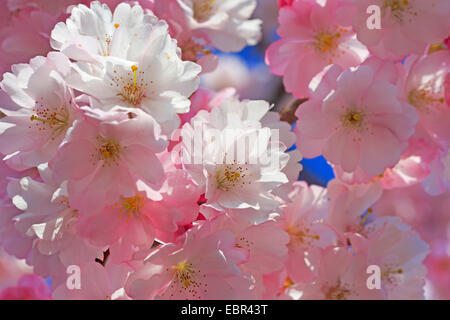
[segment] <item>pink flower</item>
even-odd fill
[[[415,108],[419,115],[419,122],[432,136],[436,136],[444,141],[450,140],[450,106],[446,100],[445,87],[445,82],[447,77],[450,72],[450,50],[441,50],[421,58],[411,57],[406,60],[404,70],[405,75],[401,83],[401,87],[403,98]]]
[[[51,292],[49,288],[43,279],[35,275],[24,275],[18,282],[17,286],[8,287],[0,291],[0,300],[51,300]]]
[[[381,275],[381,290],[387,299],[424,299],[424,293],[423,288],[425,283],[424,278],[426,274],[426,269],[423,262],[429,251],[429,247],[411,227],[402,223],[398,217],[385,217],[374,221],[370,226],[370,230],[368,234],[368,240],[360,242],[351,240],[353,245],[353,249],[357,251],[361,250],[367,253],[367,261],[368,265],[376,265],[380,267]]]
[[[375,177],[367,174],[359,168],[354,173],[348,173],[342,170],[340,166],[334,167],[334,171],[338,179],[348,184],[363,184],[380,180],[384,189],[401,188],[407,187],[418,183],[423,182],[428,184],[427,180],[433,180],[429,174],[436,170],[436,174],[439,175],[441,171],[431,168],[437,166],[437,162],[442,148],[428,133],[422,126],[417,125],[413,136],[409,139],[408,146],[401,156],[400,160],[394,167],[385,169],[384,173]],[[442,179],[446,176],[440,176]],[[429,184],[434,184],[434,180],[433,182]]]
[[[234,234],[236,241],[236,246],[247,251],[247,256],[246,261],[239,265],[240,269],[247,274],[256,275],[268,274],[281,269],[283,266],[288,253],[286,245],[288,244],[289,240],[288,234],[281,228],[277,225],[276,221],[271,219],[259,224],[255,224],[240,218],[236,215],[233,219],[226,215],[222,215],[204,224],[202,227],[211,232],[215,232],[219,230],[226,230],[230,231]],[[270,237],[266,236],[270,233]]]
[[[212,51],[207,48],[211,45],[207,40],[200,37],[190,28],[186,14],[182,7],[179,4],[177,0],[168,0],[164,1],[156,1],[154,8],[154,13],[161,19],[165,20],[168,24],[171,37],[177,40],[177,44],[181,49],[183,60],[195,62],[202,66],[202,73],[206,73],[212,71],[217,67],[218,61],[218,57],[210,52]]]
[[[183,218],[183,212],[179,208],[170,206],[163,201],[153,201],[148,198],[146,192],[136,190],[136,194],[131,197],[125,197],[121,196],[114,205],[104,208],[100,213],[81,218],[78,225],[79,232],[81,236],[87,239],[94,245],[102,247],[109,246],[112,260],[117,263],[129,261],[133,258],[133,254],[140,250],[151,249],[157,233],[162,234],[170,234],[164,238],[173,238],[172,234],[178,229],[177,223]]]
[[[172,242],[176,239],[177,235],[184,233],[185,229],[191,227],[193,222],[197,220],[199,213],[200,205],[199,201],[204,191],[201,187],[197,185],[186,171],[176,167],[176,166],[171,159],[172,153],[163,153],[158,155],[164,166],[165,176],[165,180],[158,192],[162,199],[162,205],[173,210],[175,209],[180,213],[181,219],[175,222],[178,226],[177,233],[157,232],[157,238],[164,243],[168,242]]]
[[[24,245],[28,244],[23,257],[34,267],[34,272],[44,277],[52,276],[52,285],[56,286],[66,277],[66,267],[73,264],[78,264],[88,261],[92,261],[103,256],[103,248],[89,245],[86,240],[78,236],[76,225],[79,220],[79,213],[69,206],[65,184],[60,185],[56,181],[52,181],[51,172],[41,166],[40,174],[44,182],[39,182],[26,177],[17,181],[12,179],[8,186],[8,193],[12,203],[16,209],[11,216],[7,215],[11,224],[19,233],[22,239],[16,239],[13,244],[14,254],[20,253],[19,248]],[[31,240],[31,245],[27,243]]]
[[[442,147],[438,150],[438,154],[429,165],[430,174],[423,180],[423,186],[426,192],[431,195],[438,195],[446,193],[450,188],[450,149]]]
[[[50,163],[51,168],[59,178],[68,180],[69,203],[72,207],[80,210],[82,214],[94,214],[108,205],[114,204],[121,196],[127,198],[136,196],[134,192],[136,183],[139,179],[148,184],[157,184],[162,182],[164,175],[162,166],[155,154],[164,150],[168,143],[160,137],[160,128],[153,118],[139,109],[125,109],[121,108],[106,112],[96,109],[90,109],[85,107],[85,119],[76,121],[66,140],[60,148],[56,156]]]
[[[425,192],[423,186],[419,184],[410,187],[387,190],[384,191],[380,199],[372,206],[373,210],[377,217],[390,216],[396,216],[402,219],[406,223],[414,227],[423,234],[425,234],[424,230],[430,228],[436,237],[442,237],[445,231],[442,233],[434,226],[437,222],[434,217],[438,215],[438,211],[435,204],[439,203],[437,198],[431,196]],[[447,223],[441,220],[440,225],[444,226]]]
[[[75,120],[81,117],[78,107],[75,103],[72,90],[65,82],[63,78],[70,68],[70,63],[66,56],[59,53],[50,53],[47,58],[37,57],[31,60],[29,64],[13,65],[13,73],[6,73],[0,85],[3,91],[7,93],[12,101],[11,106],[1,110],[7,115],[0,120],[0,151],[7,156],[7,164],[14,169],[19,170],[27,169],[49,161],[55,156],[58,148],[65,137],[67,131]]]
[[[243,292],[236,290],[235,286],[247,283],[247,291],[249,290],[250,284],[239,270],[234,261],[244,261],[245,257],[241,249],[237,247],[233,234],[225,230],[208,235],[196,235],[195,230],[189,230],[184,240],[176,244],[171,243],[164,245],[152,252],[146,260],[144,265],[131,274],[125,286],[126,293],[133,299],[151,299],[155,298],[170,299],[232,299]]]
[[[294,290],[301,291],[300,295],[300,299],[305,300],[315,299],[324,300],[363,300],[384,299],[380,290],[369,290],[366,283],[368,276],[366,272],[368,265],[364,254],[354,254],[345,248],[331,247],[323,251],[321,262],[317,271],[317,276],[315,281],[304,285],[298,285],[288,288],[292,295]]]
[[[417,121],[417,114],[411,106],[397,99],[397,87],[384,80],[378,80],[374,71],[370,66],[362,66],[354,70],[342,71],[338,66],[333,66],[324,77],[310,100],[300,106],[296,113],[298,119],[296,128],[297,136],[297,147],[305,157],[314,157],[323,154],[328,161],[335,165],[339,165],[346,172],[353,173],[359,168],[367,174],[372,175],[382,174],[386,168],[395,166],[398,162],[402,153],[407,147],[409,138],[414,132],[414,126]]]
[[[11,18],[8,25],[0,30],[0,74],[2,74],[10,69],[10,65],[18,63],[24,63],[36,56],[46,56],[51,49],[49,41],[51,30],[57,21],[55,17],[38,10],[21,10],[18,15]]]
[[[413,53],[421,55],[424,53],[427,44],[432,44],[440,42],[448,36],[450,26],[448,16],[450,9],[450,3],[445,0],[431,0],[427,1],[419,0],[353,0],[356,10],[353,22],[353,28],[357,34],[358,40],[368,47],[371,53],[385,59],[401,60],[406,55]],[[377,5],[381,10],[381,29],[369,29],[367,24],[369,17],[367,13],[367,8],[371,5]]]
[[[346,233],[350,232],[353,233],[365,234],[365,227],[372,218],[373,209],[371,207],[380,197],[382,194],[381,182],[357,185],[347,185],[335,179],[328,183],[328,192],[330,199],[330,207],[329,216],[326,222],[331,228],[333,228],[340,237],[342,242],[346,244]]]
[[[322,223],[328,215],[329,203],[327,195],[327,190],[316,185],[308,186],[304,181],[294,183],[293,190],[289,195],[290,201],[282,207],[282,214],[279,220],[280,227],[286,231],[290,237],[290,241],[288,245],[289,252],[286,266],[287,276],[295,283],[312,281],[313,277],[311,266],[316,266],[318,254],[320,249],[332,245],[335,237],[333,231]]]
[[[81,277],[80,285],[80,289],[68,289],[66,282],[57,287],[53,292],[52,297],[55,300],[125,300],[129,299],[126,295],[123,288],[128,275],[132,270],[132,266],[125,264],[116,264],[107,262],[105,266],[103,266],[99,263],[95,262],[88,262],[79,265]]]
[[[335,64],[345,68],[359,65],[367,55],[365,48],[358,42],[350,27],[351,22],[345,1],[329,1],[323,6],[313,0],[294,0],[280,8],[279,17],[280,26],[278,30],[281,39],[273,43],[266,52],[266,62],[270,67],[273,74],[283,76],[283,82],[287,91],[299,98],[309,95],[308,86],[311,80],[330,64]]]

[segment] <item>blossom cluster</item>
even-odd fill
[[[282,76],[285,91],[296,98],[295,125],[286,122],[268,101],[242,99],[235,88],[209,89],[200,81],[216,70],[224,53],[234,53],[259,43],[263,37],[263,21],[254,17],[257,5],[270,7],[275,0],[128,0],[7,0],[0,3],[0,145],[0,247],[0,264],[12,266],[0,272],[0,299],[413,299],[450,297],[450,218],[445,206],[450,200],[450,99],[449,2],[445,0],[278,0],[278,38],[267,48],[265,61],[274,75]],[[302,159],[323,156],[332,167],[335,177],[324,187],[299,180]],[[367,28],[368,6],[378,5],[382,28]],[[374,277],[367,271],[376,266]]]

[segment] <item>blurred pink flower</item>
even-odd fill
[[[51,300],[51,293],[50,289],[47,285],[43,279],[35,275],[25,275],[19,280],[17,285],[5,288],[0,292],[0,300]]]
[[[0,74],[10,70],[10,65],[18,63],[25,63],[37,56],[46,56],[51,49],[50,44],[50,34],[53,27],[57,21],[55,17],[45,12],[36,10],[21,10],[18,14],[11,17],[8,24],[0,30]]]

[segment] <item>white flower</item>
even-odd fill
[[[19,64],[11,66],[13,73],[6,73],[0,85],[1,89],[9,96],[12,102],[8,108],[0,108],[6,116],[0,120],[0,152],[7,155],[6,159],[9,166],[16,170],[24,170],[49,161],[54,157],[59,146],[65,137],[67,131],[75,120],[81,117],[78,107],[74,102],[72,90],[68,87],[63,78],[70,68],[70,62],[63,54],[54,52],[49,54],[47,58],[43,57],[37,57],[32,59],[29,64]]]
[[[183,126],[182,133],[183,142],[182,152],[183,164],[197,183],[205,188],[206,205],[221,211],[225,209],[242,209],[251,208],[261,210],[270,210],[276,208],[279,203],[270,192],[288,181],[285,174],[281,172],[288,162],[289,155],[283,152],[287,149],[280,143],[277,136],[278,132],[262,126],[260,121],[269,109],[269,103],[262,101],[245,101],[241,102],[233,98],[224,101],[222,105],[214,109],[209,113],[202,111],[188,123]]]
[[[44,276],[54,276],[65,273],[65,266],[89,261],[93,261],[97,258],[102,258],[104,249],[90,245],[87,240],[78,236],[77,229],[78,212],[70,207],[65,183],[60,184],[46,165],[40,165],[39,169],[42,182],[38,182],[28,177],[10,181],[8,185],[8,193],[13,205],[18,209],[17,213],[13,218],[15,228],[22,234],[24,238],[33,239],[33,244],[30,254],[33,260],[35,272]],[[56,276],[55,281],[61,281]]]
[[[54,49],[62,52],[73,60],[82,61],[95,62],[102,56],[114,56],[133,59],[145,49],[145,41],[153,28],[165,25],[165,22],[158,20],[153,14],[145,14],[141,6],[137,5],[132,7],[126,3],[122,3],[118,5],[113,14],[108,6],[97,1],[91,3],[89,8],[82,4],[77,6],[72,9],[71,15],[65,22],[60,22],[56,25],[51,34],[51,44]]]
[[[169,134],[180,125],[177,113],[185,113],[189,111],[190,103],[189,97],[198,87],[201,67],[193,62],[183,62],[180,57],[180,51],[175,41],[169,36],[167,24],[149,15],[144,15],[141,7],[122,4],[117,7],[112,18],[108,6],[102,6],[97,2],[93,2],[90,9],[81,5],[75,8],[65,24],[60,24],[53,32],[53,39],[59,38],[62,45],[66,38],[68,42],[60,47],[64,53],[83,58],[78,62],[72,64],[72,73],[66,80],[74,88],[93,97],[93,107],[108,110],[117,105],[133,108],[140,108],[153,117],[160,124],[164,134]],[[76,51],[78,39],[86,40],[86,44],[90,43],[88,51]],[[81,52],[88,53],[94,60],[85,59]]]
[[[257,0],[177,0],[180,6],[183,10],[187,18],[189,26],[193,31],[197,31],[199,35],[205,36],[213,46],[224,52],[234,52],[242,50],[247,45],[254,45],[261,39],[261,20],[249,20],[257,4]]]

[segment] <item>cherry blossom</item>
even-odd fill
[[[116,203],[120,197],[130,198],[136,195],[134,191],[138,180],[151,184],[158,184],[162,182],[164,175],[162,166],[155,154],[164,150],[168,143],[160,135],[160,128],[153,118],[139,109],[128,109],[128,113],[117,111],[104,112],[98,109],[83,108],[85,112],[85,121],[75,121],[73,128],[64,143],[60,147],[56,156],[50,163],[50,167],[59,178],[68,180],[67,185],[70,205],[86,214],[93,214],[104,208],[104,206]]]
[[[74,121],[82,116],[74,100],[73,90],[64,82],[64,76],[70,67],[67,57],[58,53],[50,53],[47,58],[37,57],[31,60],[29,64],[23,64],[13,65],[12,73],[6,73],[0,86],[9,96],[13,102],[12,106],[2,109],[6,117],[0,120],[0,151],[7,156],[7,164],[17,170],[27,169],[49,161],[55,156],[58,148]]]
[[[257,2],[254,0],[227,0],[223,1],[209,0],[175,0],[182,10],[187,21],[187,24],[192,31],[194,36],[198,38],[204,38],[216,48],[225,52],[236,51],[240,51],[247,45],[253,45],[257,43],[261,36],[260,28],[261,20],[249,20],[249,19],[256,7]]]
[[[323,153],[326,159],[335,165],[340,165],[345,172],[353,172],[358,168],[370,175],[382,174],[387,167],[393,167],[400,159],[401,154],[406,148],[409,137],[414,133],[414,126],[417,122],[417,115],[414,109],[408,104],[397,99],[397,88],[389,82],[375,79],[373,69],[368,66],[361,66],[355,70],[348,70],[342,71],[337,67],[333,67],[329,70],[316,90],[312,99],[300,106],[296,114],[299,119],[296,126],[298,147],[305,157],[313,157]]]
[[[427,44],[432,44],[440,42],[448,36],[449,28],[448,13],[450,9],[448,1],[440,0],[423,1],[419,0],[352,0],[355,6],[355,14],[352,25],[360,41],[374,54],[384,59],[389,59],[400,60],[406,55],[413,53],[421,55],[424,53]],[[381,29],[374,28],[370,29],[367,26],[367,8],[371,5],[375,5],[379,7],[381,12]]]
[[[311,80],[327,66],[333,64],[346,68],[359,65],[367,55],[366,49],[356,40],[356,36],[350,27],[349,15],[344,13],[346,9],[346,3],[342,1],[329,1],[323,6],[313,0],[294,0],[280,8],[279,17],[280,26],[278,30],[281,39],[271,44],[266,54],[266,62],[271,68],[271,72],[277,75],[283,76],[283,82],[287,91],[299,98],[309,95],[308,87]]]
[[[449,2],[445,0],[166,0],[4,0],[0,2],[0,258],[0,299],[109,300],[266,300],[449,299],[450,219],[450,158],[449,103],[450,97]]]
[[[411,105],[415,107],[419,115],[420,122],[434,137],[434,135],[443,140],[448,140],[450,137],[450,133],[448,129],[449,119],[449,106],[445,98],[445,88],[444,86],[445,80],[450,71],[450,51],[446,50],[442,50],[421,58],[411,57],[405,62],[405,68],[409,71],[404,79],[403,88],[404,99],[408,101]]]
[[[377,220],[371,224],[371,229],[367,243],[364,244],[367,255],[368,263],[379,266],[381,270],[381,278],[382,290],[388,299],[423,299],[424,295],[423,289],[426,270],[423,261],[429,250],[429,246],[421,239],[417,232],[411,230],[410,226],[403,224],[399,218],[388,218]],[[356,241],[355,248],[359,249]]]
[[[262,101],[246,101],[240,102],[235,99],[228,99],[223,102],[221,106],[212,109],[211,113],[201,112],[191,120],[192,124],[185,124],[181,133],[184,141],[183,160],[187,169],[199,185],[205,185],[205,196],[207,200],[207,204],[218,210],[229,208],[243,209],[247,208],[262,209],[275,208],[278,203],[270,193],[273,188],[287,182],[286,175],[280,171],[287,163],[289,156],[282,151],[287,148],[277,145],[276,136],[271,143],[271,130],[267,127],[261,128],[260,120],[268,110],[268,104]],[[203,156],[199,164],[196,163],[195,144],[200,139]],[[233,149],[237,146],[247,146],[240,157]],[[253,145],[248,145],[248,141],[255,141],[256,137],[257,143]]]
[[[132,7],[126,3],[121,3],[112,13],[108,5],[95,1],[90,3],[90,7],[80,4],[72,9],[70,17],[65,22],[60,22],[56,25],[51,34],[51,43],[53,48],[60,51],[75,60],[80,61],[96,62],[102,56],[113,56],[132,59],[142,53],[142,41],[146,40],[155,27],[164,26],[164,22],[159,22],[157,18],[151,14],[145,14],[142,7],[138,5]]]
[[[364,254],[359,254],[355,255],[344,248],[336,248],[330,247],[324,251],[321,257],[322,261],[317,271],[318,275],[315,281],[304,285],[297,285],[289,288],[289,291],[299,291],[300,299],[305,300],[313,299],[342,300],[365,300],[382,299],[384,295],[378,290],[369,290],[366,284],[367,276],[366,270],[368,265]]]
[[[292,281],[297,283],[311,281],[314,277],[310,267],[318,262],[314,260],[320,256],[319,250],[333,244],[335,239],[334,233],[331,228],[327,227],[323,223],[327,218],[328,213],[329,201],[327,194],[327,190],[318,186],[308,186],[303,182],[295,182],[294,189],[289,195],[291,202],[287,203],[283,209],[279,224],[289,235],[290,239],[288,246],[289,252],[289,257],[286,263],[287,277]]]
[[[229,299],[237,296],[238,292],[233,287],[233,278],[237,277],[241,282],[245,280],[250,288],[249,280],[246,281],[235,263],[245,261],[245,254],[241,249],[237,248],[233,234],[229,231],[224,231],[205,236],[196,237],[195,232],[187,232],[185,241],[180,244],[169,243],[163,246],[150,254],[143,266],[130,275],[125,288],[126,292],[131,298],[150,299],[157,296],[164,299]]]

